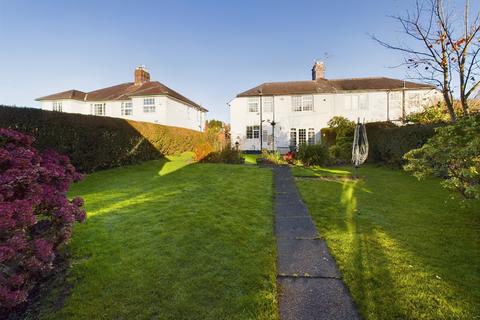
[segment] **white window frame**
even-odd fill
[[[252,112],[257,113],[259,112],[259,98],[257,97],[249,97],[247,103],[248,108],[248,112]]]
[[[265,113],[269,113],[273,112],[273,108],[274,100],[273,96],[265,96],[264,98],[263,96],[262,111]]]
[[[105,103],[96,103],[92,104],[92,115],[101,116],[105,116]]]
[[[133,106],[131,101],[126,101],[128,102],[122,102],[121,105],[121,115],[124,116],[129,116],[133,115]]]
[[[63,112],[62,103],[61,101],[54,101],[52,104],[52,110],[58,112]]]
[[[302,111],[302,97],[300,96],[292,96],[292,111],[294,112],[298,112]]]
[[[156,112],[155,99],[156,98],[144,98],[143,101],[143,112],[146,113],[154,113]]]
[[[290,131],[290,146],[295,147],[297,147],[297,132],[296,128],[291,128]]]
[[[303,145],[307,143],[307,130],[303,128],[299,128],[301,129],[298,129],[298,146]]]
[[[247,126],[246,129],[246,139],[258,139],[260,136],[260,126],[256,125],[252,126]]]
[[[308,131],[307,141],[308,145],[312,145],[315,144],[315,129],[313,128],[309,128]]]
[[[314,111],[314,99],[313,95],[296,95],[292,96],[292,111],[294,112],[309,111]]]
[[[314,100],[313,95],[305,95],[303,96],[302,97],[302,111],[313,111],[314,109]]]

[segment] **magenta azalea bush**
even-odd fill
[[[86,216],[81,198],[76,198],[70,201],[66,198],[66,193],[72,182],[80,180],[82,177],[71,164],[68,158],[50,150],[39,153],[32,145],[33,137],[12,130],[0,128],[0,309],[8,309],[26,301],[29,292],[39,280],[53,270],[53,262],[60,246],[66,243],[71,237],[73,224],[77,221],[83,222]]]

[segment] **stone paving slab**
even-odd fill
[[[319,235],[305,205],[301,200],[292,175],[288,167],[274,167],[275,203],[275,234],[277,238],[278,258],[278,283],[280,295],[279,300],[280,318],[284,320],[335,319],[359,319],[349,294],[342,281],[334,260],[329,253],[324,241],[319,239]]]
[[[286,276],[286,275],[295,276],[323,277],[340,278],[340,274],[336,267],[335,261],[329,253],[324,241],[320,239],[314,240],[305,240],[277,239],[278,257],[278,271],[279,275]]]
[[[279,309],[282,320],[317,320],[321,319],[328,320],[336,320],[359,319],[357,312],[342,281],[338,279],[324,278],[279,278],[278,281],[280,288]]]
[[[291,205],[287,204],[286,205],[276,204],[275,207],[276,216],[280,218],[291,217],[309,217],[308,210],[304,207],[299,207],[295,205]]]
[[[277,217],[275,220],[275,233],[278,238],[287,238],[294,239],[298,238],[307,239],[305,238],[312,239],[318,237],[318,233],[310,217],[286,217],[285,218]]]

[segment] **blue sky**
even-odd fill
[[[70,89],[88,91],[132,80],[134,67],[145,64],[153,79],[162,82],[209,109],[208,117],[228,121],[228,107],[226,103],[238,93],[264,82],[309,79],[313,59],[322,59],[327,52],[326,78],[336,78],[379,76],[405,78],[405,70],[389,68],[402,60],[400,54],[382,48],[367,37],[371,32],[390,40],[397,40],[399,28],[387,15],[403,13],[412,1],[391,0],[365,1],[344,0],[330,1],[282,1],[278,0],[198,1],[46,1],[0,0],[0,103],[37,107],[36,97]]]

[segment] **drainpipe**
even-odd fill
[[[260,151],[264,150],[263,149],[263,121],[262,117],[263,112],[262,107],[262,92],[263,91],[259,90],[258,91],[260,98],[260,124],[259,128],[260,130],[259,134],[260,140]]]
[[[274,96],[272,96],[272,110],[273,114],[272,125],[272,151],[275,151],[275,117],[275,105]]]
[[[390,92],[388,89],[387,94],[387,121],[390,121],[389,115],[390,105]]]

